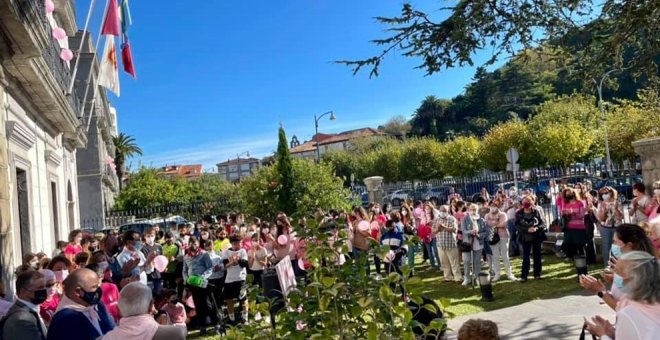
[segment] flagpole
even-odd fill
[[[84,117],[85,109],[87,101],[87,96],[89,92],[89,88],[92,77],[100,43],[102,36],[103,27],[105,20],[105,12],[106,14],[111,0],[107,0],[106,5],[104,11],[104,18],[101,22],[94,51],[92,51],[92,60],[89,73],[87,78],[86,85],[83,98],[83,104],[81,108],[80,117]],[[94,96],[91,102],[90,109],[87,126],[87,132],[89,128],[89,123],[91,120],[92,111],[94,107],[96,96],[96,88],[94,91]],[[94,83],[94,88],[98,87],[98,74]]]
[[[91,0],[90,7],[86,19],[82,35],[77,53],[78,53],[78,58],[76,58],[73,69],[70,84],[67,90],[67,95],[70,95],[73,91],[81,54],[83,47],[88,28],[90,23],[94,8],[95,8],[96,0]]]

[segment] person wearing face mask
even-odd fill
[[[614,234],[615,228],[623,223],[623,210],[620,202],[617,198],[617,194],[616,190],[610,187],[605,187],[599,190],[599,194],[601,195],[602,202],[600,202],[596,215],[600,223],[599,230],[601,237],[601,249],[603,257],[604,266],[608,266],[610,250]]]
[[[450,206],[444,205],[438,208],[439,211],[438,222],[436,226],[436,235],[440,259],[443,264],[444,281],[447,282],[451,281],[460,282],[462,281],[462,276],[460,268],[459,252],[457,246],[457,234],[458,226],[455,218],[448,213]]]
[[[56,310],[60,300],[57,290],[55,275],[51,270],[45,269],[38,271],[43,274],[44,278],[46,281],[46,288],[48,293],[45,301],[40,304],[40,315],[46,326],[48,326]]]
[[[649,208],[650,212],[648,219],[650,221],[654,220],[655,219],[660,216],[660,181],[656,181],[653,185],[653,194]]]
[[[545,230],[545,222],[543,217],[533,205],[533,199],[528,196],[522,198],[521,202],[522,208],[516,212],[516,226],[523,250],[523,254],[521,276],[520,282],[526,282],[530,268],[530,258],[533,254],[534,265],[533,266],[533,274],[535,279],[541,279],[542,269],[541,247]]]
[[[643,228],[633,224],[623,224],[617,227],[614,234],[610,257],[609,265],[601,275],[607,282],[612,283],[611,289],[609,291],[603,282],[590,275],[582,275],[580,278],[580,283],[583,288],[590,290],[598,295],[608,306],[617,311],[627,304],[624,285],[621,276],[612,273],[616,268],[618,260],[625,254],[634,251],[641,251],[654,255],[653,245]]]
[[[166,232],[164,236],[164,242],[162,246],[162,254],[169,260],[168,265],[166,269],[162,274],[163,282],[164,287],[168,289],[176,289],[176,272],[177,262],[176,260],[179,255],[179,249],[178,245],[174,242],[174,238],[171,232]]]
[[[468,243],[470,246],[470,251],[463,251],[464,273],[464,280],[462,284],[464,286],[471,285],[481,271],[481,254],[484,247],[483,244],[488,234],[483,220],[479,214],[477,204],[470,204],[468,207],[468,214],[464,216],[461,225],[462,236],[463,236],[462,242]]]
[[[104,305],[115,322],[118,323],[120,318],[120,313],[118,307],[119,289],[115,284],[108,280],[107,269],[108,263],[98,256],[93,256],[92,259],[86,268],[95,272],[99,278],[100,286],[102,292],[101,301]]]
[[[646,194],[646,186],[642,183],[635,183],[632,187],[632,193],[634,197],[631,203],[629,213],[632,219],[632,223],[637,224],[647,222],[649,216],[651,212],[651,200]]]
[[[23,264],[28,265],[31,269],[35,270],[39,270],[39,260],[36,254],[32,253],[26,253],[23,258]]]
[[[153,228],[145,230],[144,241],[145,243],[141,250],[145,257],[152,253],[156,256],[163,255],[163,249],[161,245],[156,242],[156,232]],[[153,290],[155,294],[159,294],[162,288],[163,280],[161,273],[157,270],[153,270],[147,277],[148,284]]]
[[[153,260],[157,254],[150,252],[146,257],[142,251],[143,245],[139,232],[129,230],[124,235],[124,243],[125,245],[123,251],[117,256],[117,260],[120,266],[123,266],[130,261],[138,261],[137,265],[129,275],[134,278],[138,276],[140,282],[147,285],[147,274],[151,274],[154,271]]]
[[[501,202],[499,198],[495,198],[490,205],[489,212],[486,216],[486,223],[491,229],[492,236],[490,239],[494,265],[493,267],[494,273],[493,282],[500,280],[500,260],[503,260],[506,273],[509,280],[513,281],[517,280],[513,274],[511,268],[508,251],[509,247],[509,236],[507,219],[507,214],[500,210]]]
[[[37,339],[45,340],[47,335],[47,330],[43,320],[39,314],[39,305],[48,299],[48,291],[46,287],[46,280],[42,273],[32,270],[28,270],[18,275],[16,279],[16,300],[5,316],[0,322],[0,338],[5,339]]]
[[[434,229],[437,231],[438,216],[432,204],[427,202],[424,206],[424,218],[425,224],[420,225],[418,229],[418,235],[422,241],[430,260],[430,268],[433,269],[441,270],[441,265],[437,247],[437,239]]]
[[[614,326],[607,320],[598,315],[590,320],[585,319],[587,329],[591,334],[604,340],[619,339],[642,339],[647,340],[660,338],[660,285],[656,284],[660,281],[660,263],[656,257],[645,252],[633,251],[622,255],[615,271],[622,279],[626,288],[626,295],[629,301],[627,305],[617,310],[616,317],[616,325]]]
[[[190,291],[195,305],[195,311],[201,321],[199,324],[201,334],[205,336],[207,329],[207,318],[209,318],[212,326],[218,331],[219,323],[216,313],[211,313],[211,303],[209,299],[210,287],[207,286],[209,278],[213,273],[214,266],[210,255],[206,252],[198,239],[193,236],[190,240],[189,248],[184,256],[183,273],[183,279],[186,284],[186,288]]]
[[[48,330],[48,340],[92,340],[100,337],[115,328],[115,322],[105,306],[101,301],[102,291],[97,273],[83,267],[71,273],[64,282],[64,294]]]
[[[185,307],[179,300],[176,291],[170,290],[165,292],[164,298],[167,303],[163,305],[160,309],[162,312],[166,313],[168,321],[166,324],[168,324],[184,328],[185,329],[187,328],[186,323],[187,316],[186,312]]]
[[[568,258],[572,259],[577,255],[586,255],[586,246],[588,242],[588,235],[584,221],[587,208],[582,198],[573,188],[567,187],[562,191],[563,203],[558,210],[564,220],[564,229],[562,230],[564,234],[562,249]]]

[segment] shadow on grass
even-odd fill
[[[509,281],[504,275],[501,280],[493,284],[493,292],[495,300],[491,302],[481,301],[481,294],[478,286],[466,287],[454,282],[443,282],[442,274],[436,270],[431,270],[423,265],[416,273],[426,284],[423,293],[434,300],[449,299],[451,304],[446,310],[454,317],[513,306],[538,299],[543,299],[569,295],[583,295],[583,290],[579,285],[573,264],[550,255],[544,255],[543,264],[542,280],[529,279],[526,283]],[[512,261],[512,270],[515,276],[519,278],[522,262],[520,258],[516,258]],[[590,273],[595,274],[601,270],[595,267]]]

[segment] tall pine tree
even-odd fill
[[[293,196],[294,179],[292,162],[284,129],[280,125],[279,132],[279,139],[276,158],[277,158],[276,167],[279,179],[279,185],[277,199],[278,210],[284,212],[290,216],[296,211],[296,202]]]

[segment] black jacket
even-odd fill
[[[0,339],[4,340],[15,339],[37,339],[46,340],[46,330],[37,312],[32,310],[23,303],[17,300],[0,322]]]
[[[542,241],[545,235],[546,224],[544,219],[542,215],[537,208],[533,208],[531,216],[525,216],[524,209],[521,209],[516,212],[515,219],[515,226],[517,230],[519,236],[519,240],[525,242]],[[535,233],[531,233],[527,230],[531,227],[537,227],[538,229]]]

